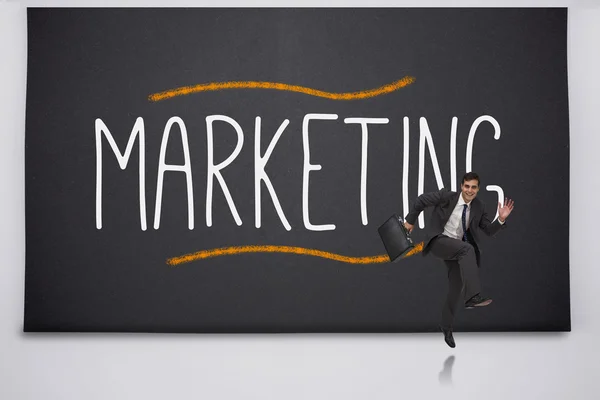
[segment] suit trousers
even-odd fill
[[[442,327],[446,329],[452,329],[457,304],[463,292],[465,302],[475,295],[480,293],[481,289],[479,273],[474,247],[469,243],[443,235],[439,235],[433,238],[429,245],[429,250],[432,255],[444,261],[448,270],[449,288],[447,298],[442,313]]]

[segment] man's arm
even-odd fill
[[[417,198],[410,211],[407,215],[405,219],[410,226],[409,231],[411,231],[413,226],[417,219],[419,214],[426,208],[432,206],[438,205],[442,202],[443,196],[442,198],[443,193],[448,192],[448,189],[443,189],[436,192],[431,192],[422,194]]]
[[[497,233],[502,229],[506,227],[505,221],[512,211],[514,207],[514,201],[507,198],[503,207],[499,202],[498,205],[498,211],[499,217],[495,222],[491,222],[487,213],[485,209],[479,223],[479,227],[489,236],[493,236]]]
[[[479,222],[479,227],[484,231],[487,236],[493,236],[506,227],[506,225],[504,222],[502,223],[498,220],[492,222],[489,217],[488,213],[484,210],[483,214]]]

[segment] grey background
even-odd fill
[[[479,126],[473,147],[473,168],[482,176],[480,196],[494,219],[498,195],[485,187],[498,184],[518,204],[505,230],[493,239],[481,239],[483,293],[497,302],[484,313],[458,313],[456,330],[569,330],[568,219],[556,220],[547,216],[567,212],[569,162],[565,9],[340,9],[194,10],[172,9],[30,9],[26,136],[26,331],[288,332],[397,332],[436,331],[447,290],[446,269],[440,260],[415,256],[394,264],[356,265],[288,254],[250,254],[201,260],[171,268],[164,263],[167,258],[199,250],[242,245],[284,245],[323,250],[350,256],[378,255],[385,252],[376,229],[393,213],[402,214],[403,117],[410,118],[410,152],[408,194],[411,205],[418,194],[419,117],[427,118],[445,187],[450,189],[450,129],[452,117],[457,116],[457,186],[464,171],[467,140],[472,122],[482,115],[492,115],[502,127],[500,139],[495,141],[490,123]],[[165,174],[160,229],[139,230],[137,147],[126,170],[121,171],[105,139],[103,143],[103,229],[95,229],[95,118],[102,118],[123,150],[136,116],[145,118],[146,191],[148,220],[153,220],[159,149],[165,122],[173,115],[181,117],[187,128],[194,187],[195,230],[188,230],[184,174]],[[417,77],[415,83],[395,93],[359,101],[339,102],[293,93],[266,91],[225,91],[184,96],[157,103],[147,101],[148,93],[199,82],[251,80],[283,82],[341,92],[377,87],[407,75]],[[206,145],[205,115],[224,114],[239,122],[246,136],[240,154],[223,172],[244,225],[235,225],[219,186],[214,186],[212,227],[205,227]],[[262,228],[254,228],[254,116],[262,116],[261,147],[265,150],[282,120],[291,120],[265,167],[293,230],[285,231],[263,186]],[[310,123],[310,161],[323,167],[310,175],[309,208],[312,223],[336,223],[334,231],[316,232],[305,229],[302,220],[303,148],[302,122],[305,113],[337,113],[339,120]],[[360,216],[361,127],[342,123],[346,117],[388,117],[390,124],[369,127],[367,206],[369,224],[363,227]],[[236,145],[234,130],[222,122],[214,125],[215,162],[226,159]],[[181,142],[175,129],[168,144],[167,163],[182,164]],[[425,159],[425,191],[438,190],[429,155]],[[417,243],[425,237],[419,228],[412,234]]]
[[[385,398],[405,397],[426,398],[436,397],[529,398],[561,399],[567,397],[596,398],[599,390],[595,338],[599,327],[597,289],[600,275],[595,262],[595,226],[584,212],[598,195],[597,122],[600,59],[595,48],[600,32],[600,13],[595,2],[567,2],[552,4],[532,1],[532,5],[572,5],[569,14],[569,76],[571,132],[571,289],[573,333],[564,334],[457,334],[458,348],[451,352],[438,334],[412,335],[256,335],[252,336],[110,335],[22,335],[24,263],[24,230],[23,141],[25,106],[25,10],[16,5],[2,5],[0,31],[2,94],[1,178],[4,183],[0,232],[3,266],[0,272],[0,313],[4,321],[0,333],[0,394],[5,398],[27,399],[104,398],[151,398],[205,396],[213,398],[362,398],[375,395]],[[453,386],[439,385],[450,381],[440,377],[444,362],[451,354],[456,357],[451,380]]]

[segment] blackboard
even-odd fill
[[[480,196],[493,218],[500,192],[517,202],[506,229],[483,244],[481,276],[485,292],[494,298],[493,307],[458,314],[454,330],[477,331],[570,330],[569,279],[569,133],[567,84],[566,9],[28,9],[28,54],[26,136],[26,218],[25,331],[136,332],[424,332],[436,330],[448,286],[443,262],[416,254],[390,264],[376,229],[393,214],[406,215],[418,194],[445,187],[456,191],[465,172],[475,171],[482,177]],[[412,235],[417,242],[425,235],[420,225]]]

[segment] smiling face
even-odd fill
[[[473,180],[465,181],[461,184],[461,188],[463,199],[464,201],[468,203],[472,201],[476,196],[479,190],[479,184],[478,180],[474,179]]]

